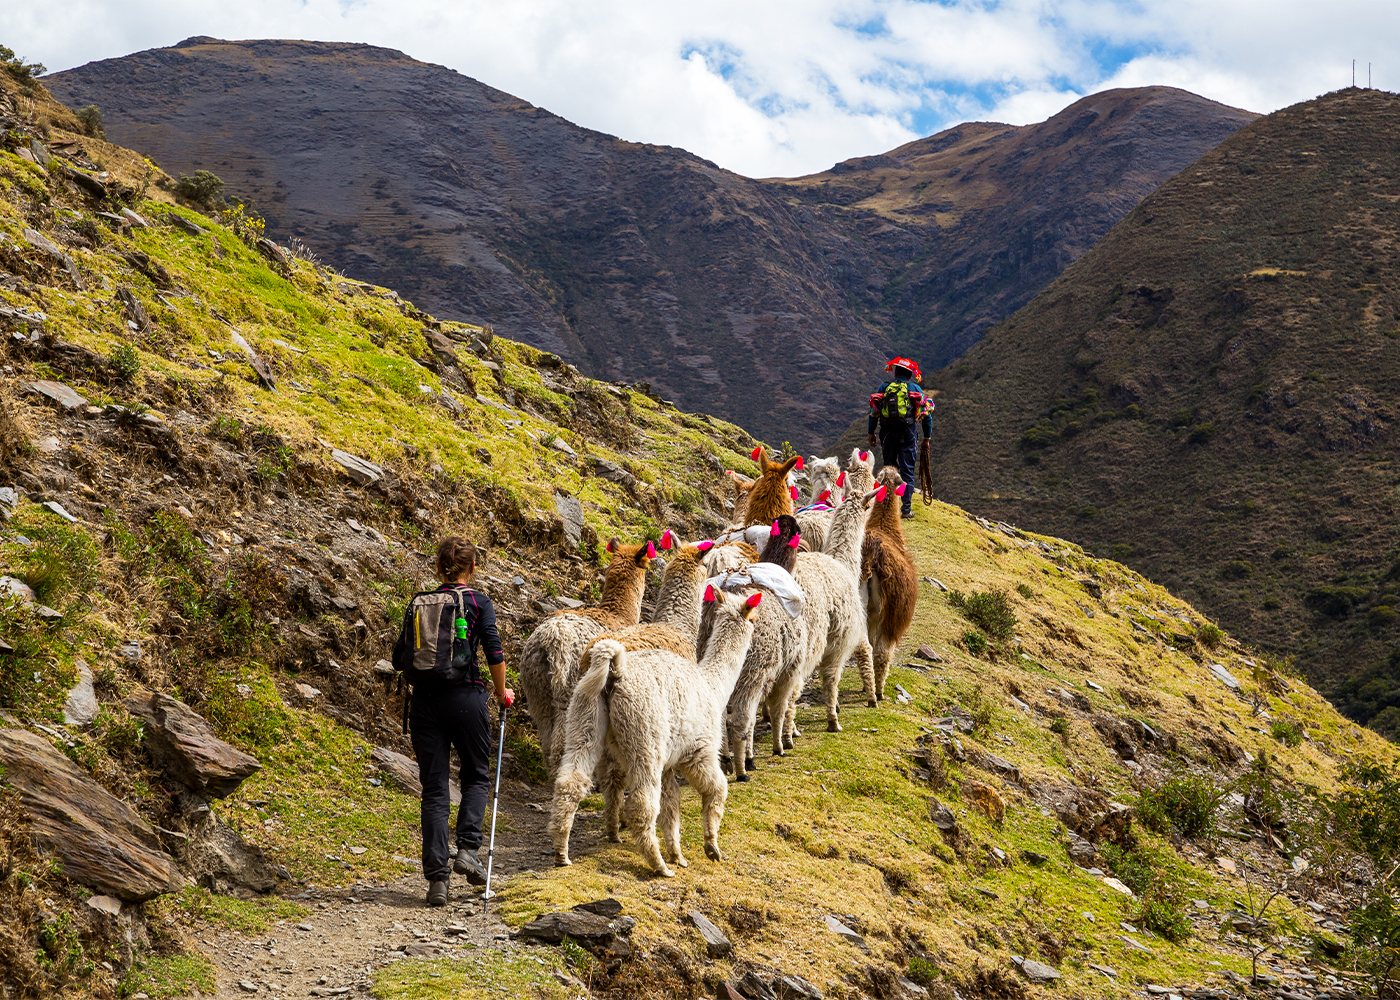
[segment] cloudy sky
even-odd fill
[[[775,0],[219,0],[46,0],[0,4],[0,42],[53,71],[203,35],[225,38],[298,38],[375,43],[453,68],[586,126],[629,139],[680,146],[751,176],[794,175],[822,170],[847,157],[876,153],[959,122],[980,119],[1023,123],[1042,120],[1084,95],[1111,87],[1161,84],[1181,87],[1231,105],[1266,112],[1350,84],[1352,59],[1357,59],[1359,84],[1373,62],[1374,86],[1400,90],[1400,3],[1388,0]]]

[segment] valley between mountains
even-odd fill
[[[38,83],[0,69],[0,751],[6,784],[0,795],[0,975],[8,997],[219,996],[917,998],[1095,996],[1350,998],[1394,991],[1400,775],[1395,746],[1344,717],[1284,660],[1250,645],[1158,582],[1076,543],[934,500],[904,524],[919,576],[917,606],[880,707],[867,708],[853,669],[840,686],[841,732],[828,732],[818,692],[803,693],[795,750],[758,759],[752,780],[730,787],[718,861],[702,860],[696,795],[682,788],[682,840],[693,862],[673,879],[653,878],[631,846],[603,842],[598,798],[584,799],[572,868],[554,868],[542,827],[550,797],[528,713],[510,715],[497,845],[502,876],[489,909],[462,883],[445,912],[422,908],[417,794],[387,655],[408,597],[430,579],[433,544],[450,526],[487,549],[480,581],[500,610],[508,664],[544,615],[598,601],[608,539],[712,538],[732,517],[731,470],[753,476],[756,438],[737,424],[679,407],[651,384],[598,378],[561,356],[499,334],[491,314],[442,319],[398,291],[352,277],[267,235],[256,217],[179,200],[173,179],[130,149],[94,137]]]

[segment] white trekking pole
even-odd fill
[[[500,732],[497,747],[497,763],[495,788],[492,805],[491,829],[489,841],[485,891],[483,895],[483,916],[486,911],[487,902],[493,895],[490,887],[491,883],[494,853],[494,845],[502,767],[503,744],[507,711],[507,706],[503,704],[500,708]]]

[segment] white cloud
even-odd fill
[[[1173,85],[1234,105],[1265,112],[1349,83],[1350,58],[1377,62],[1376,86],[1400,87],[1400,6],[1356,0],[1138,0],[694,0],[684,5],[641,0],[306,0],[241,0],[236,4],[203,0],[48,0],[43,4],[5,4],[0,10],[0,42],[58,69],[206,34],[229,38],[296,37],[386,45],[455,69],[584,125],[633,140],[678,145],[751,176],[788,175],[822,170],[841,159],[878,152],[967,119],[1042,120],[1083,95],[1112,86]]]

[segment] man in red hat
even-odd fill
[[[922,428],[922,437],[926,442],[931,436],[933,404],[920,386],[921,374],[915,361],[896,356],[885,366],[892,378],[870,396],[870,414],[868,422],[868,442],[872,447],[879,443],[882,451],[882,465],[895,465],[907,488],[902,498],[902,517],[913,518],[912,502],[915,490],[915,468],[918,439],[917,428]]]

